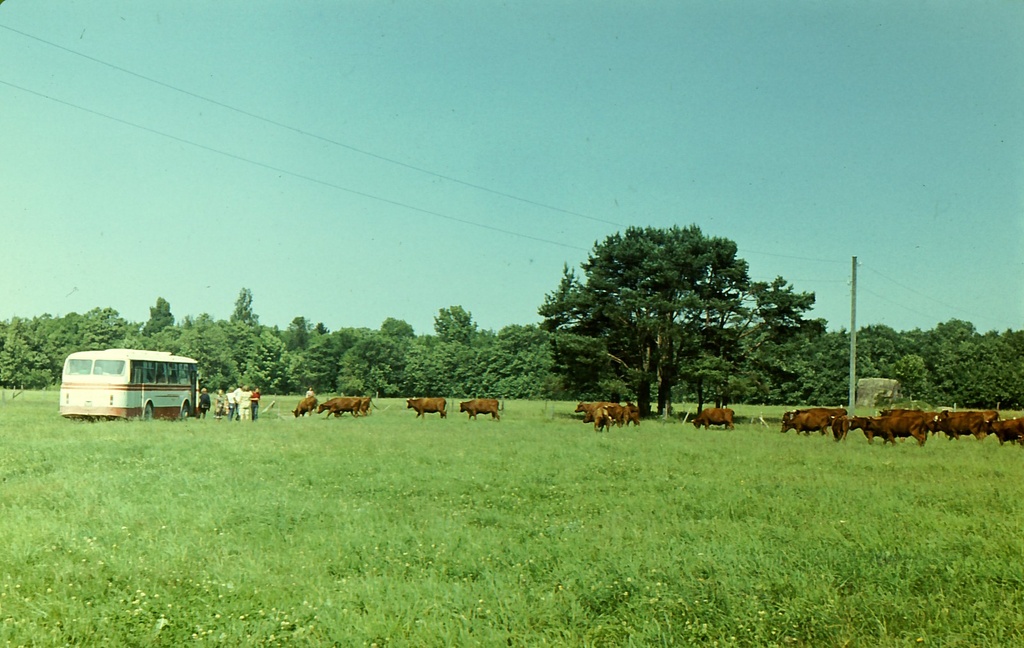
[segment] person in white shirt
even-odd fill
[[[242,387],[236,387],[234,391],[229,394],[229,408],[231,407],[231,403],[234,403],[233,415],[229,415],[229,420],[240,420],[241,411],[240,410],[242,402]]]

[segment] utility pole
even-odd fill
[[[857,285],[857,256],[852,256],[851,283],[851,313],[850,336],[849,379],[849,396],[847,412],[849,416],[854,416],[855,412],[856,396],[856,307]]]

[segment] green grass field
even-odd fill
[[[572,418],[573,403],[509,402],[501,422],[451,415],[417,421],[401,400],[384,400],[368,419],[295,419],[289,414],[298,397],[263,397],[278,403],[255,424],[220,421],[82,423],[59,418],[55,392],[26,393],[12,400],[8,391],[0,411],[0,641],[7,645],[605,646],[713,645],[724,646],[1024,646],[1024,451],[993,439],[869,445],[858,431],[843,443],[745,423],[762,408],[740,408],[736,430],[696,430],[689,424],[654,422],[601,434]]]

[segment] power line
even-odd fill
[[[916,295],[922,299],[928,304],[942,307],[954,313],[958,313],[972,322],[978,319],[979,314],[970,312],[927,295],[911,287],[892,279],[886,275],[868,266],[863,266],[873,273],[887,280],[893,284]],[[913,313],[920,314],[922,313],[929,314],[938,321],[939,317],[930,309],[912,308],[903,303],[889,299],[874,292],[868,290],[869,293],[881,300]],[[984,314],[982,314],[980,319],[984,320]],[[993,323],[989,320],[989,324]]]
[[[338,141],[320,135],[201,95],[68,48],[27,33],[1,24],[1,28],[118,71],[188,96],[260,121],[366,156],[421,173],[495,195],[572,216],[619,227],[626,227],[625,224],[595,217],[544,203],[433,171]]]
[[[903,303],[890,299],[885,296],[866,288],[862,286],[859,291],[869,294],[882,301],[891,305],[902,309],[910,313],[921,315],[923,311],[911,307]],[[933,312],[932,317],[937,317]]]
[[[525,234],[459,218],[399,201],[354,189],[261,162],[167,133],[88,108],[0,79],[0,84],[5,85],[54,102],[66,106],[190,146],[262,168],[348,193],[432,216],[475,227],[574,250],[587,251],[587,249],[561,242]]]
[[[925,294],[911,287],[901,283],[893,279],[889,276],[869,266],[864,265],[866,269],[895,285],[917,295],[928,302],[933,303],[964,315],[973,317],[975,315],[960,308],[944,302],[931,296]]]

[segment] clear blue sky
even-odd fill
[[[158,296],[168,300],[175,315],[229,316],[241,288],[250,288],[262,323],[286,327],[298,315],[335,329],[350,326],[378,327],[389,316],[429,334],[439,308],[461,304],[486,329],[538,321],[537,308],[558,283],[564,263],[577,268],[597,241],[630,225],[662,227],[695,223],[707,234],[736,241],[756,280],[780,276],[818,297],[814,312],[836,330],[849,327],[851,257],[858,256],[858,324],[929,329],[954,317],[971,321],[982,331],[1024,327],[1024,2],[615,1],[445,2],[111,2],[6,0],[0,7],[0,196],[3,248],[0,260],[0,320],[111,307],[131,321],[145,322]]]

